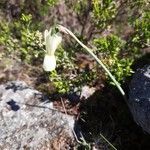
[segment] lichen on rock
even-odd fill
[[[68,147],[68,149],[70,145],[74,140],[72,130],[74,126],[74,121],[73,117],[61,113],[57,110],[53,108],[53,103],[45,96],[41,93],[28,86],[25,82],[21,81],[12,81],[7,83],[0,86],[0,144],[0,149],[31,149],[35,150],[52,149],[55,145],[63,147]]]

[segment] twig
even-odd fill
[[[61,97],[61,101],[65,114],[68,115],[63,101]],[[75,129],[72,129],[73,135],[74,133],[75,138],[78,143],[82,143],[78,140],[78,138],[74,130]]]

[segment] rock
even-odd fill
[[[74,127],[74,120],[72,116],[66,115],[61,113],[53,108],[53,103],[49,101],[47,97],[46,97],[41,93],[35,90],[30,87],[28,87],[26,83],[22,81],[12,81],[7,83],[0,86],[0,144],[0,149],[8,149],[6,150],[14,149],[12,150],[19,149],[19,150],[26,149],[39,150],[60,149],[66,150],[70,149],[70,146],[74,141],[72,130]]]
[[[81,90],[81,93],[80,98],[85,98],[86,99],[90,97],[96,90],[96,88],[87,86],[83,86]]]
[[[133,114],[134,119],[138,125],[140,125],[146,132],[150,133],[150,65],[148,65],[143,68],[138,70],[133,77],[133,78],[130,85],[129,98],[127,103],[128,103],[130,109],[132,114]]]

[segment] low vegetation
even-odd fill
[[[64,0],[63,2],[56,0],[51,0],[41,1],[35,0],[34,2],[26,0],[14,3],[14,4],[6,0],[1,2],[0,3],[1,14],[2,14],[0,25],[0,44],[3,49],[1,55],[4,57],[13,57],[19,59],[23,62],[32,66],[41,67],[43,62],[45,46],[43,34],[44,30],[49,28],[55,24],[61,24],[72,30],[81,41],[90,47],[97,56],[107,67],[114,76],[117,81],[122,85],[126,84],[127,79],[134,73],[132,66],[137,59],[146,54],[150,44],[150,13],[148,0],[132,0],[130,1],[126,0],[122,1],[118,0],[80,0],[74,1]],[[80,92],[83,86],[87,85],[91,87],[98,87],[98,83],[102,83],[109,86],[115,85],[101,67],[97,65],[95,61],[86,53],[82,47],[67,35],[63,35],[63,41],[56,52],[57,62],[56,70],[49,73],[45,73],[54,89],[53,92],[47,90],[47,94],[59,93],[64,94],[74,93]],[[67,18],[68,14],[64,15],[63,11],[69,12],[73,20]],[[86,147],[92,147],[87,142]],[[63,15],[61,17],[61,10]],[[121,145],[117,144],[117,147]]]

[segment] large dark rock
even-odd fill
[[[0,149],[14,150],[19,149],[45,150],[52,149],[61,149],[66,150],[70,149],[70,145],[74,140],[72,131],[74,126],[74,121],[73,117],[63,114],[57,110],[53,109],[53,103],[46,97],[41,93],[28,86],[25,82],[19,81],[15,81],[13,82],[9,82],[0,86]]]
[[[134,119],[138,125],[140,125],[146,132],[150,133],[150,65],[148,65],[143,68],[138,70],[133,77],[133,78],[130,85],[129,99],[127,103],[128,103],[130,109],[133,115]]]

